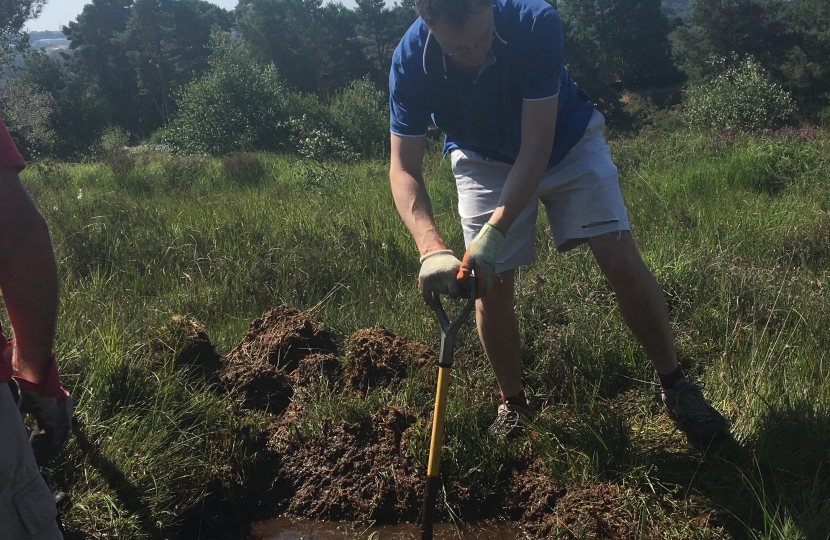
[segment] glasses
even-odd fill
[[[471,53],[483,47],[488,46],[496,37],[495,31],[491,37],[480,43],[476,44],[471,47],[465,47],[450,53],[451,52],[445,52],[445,55],[448,57],[463,55]]]

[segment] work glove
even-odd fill
[[[33,415],[37,425],[30,438],[33,450],[38,466],[44,466],[56,455],[68,438],[71,428],[74,411],[73,399],[63,387],[58,372],[57,366],[53,352],[50,361],[50,370],[46,380],[41,384],[35,384],[20,377],[14,377],[20,389],[21,398],[20,411]]]
[[[455,298],[459,297],[459,286],[457,278],[461,262],[453,254],[451,250],[439,250],[428,253],[420,258],[421,268],[418,280],[419,289],[424,300],[434,311],[436,307],[435,300],[441,294]]]
[[[476,297],[481,298],[487,295],[492,286],[495,275],[495,261],[498,250],[505,238],[504,233],[494,225],[487,222],[467,248],[460,267],[458,275],[459,281],[464,281],[471,273],[475,274],[477,281],[477,288]]]

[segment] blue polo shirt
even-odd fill
[[[392,133],[406,137],[424,136],[431,122],[445,133],[444,155],[455,148],[468,149],[493,159],[512,164],[518,155],[521,141],[521,113],[523,100],[539,100],[559,96],[554,144],[548,166],[557,164],[582,136],[594,109],[587,96],[573,81],[563,63],[564,43],[561,21],[555,10],[543,0],[494,0],[492,5],[496,34],[487,60],[475,78],[455,74],[438,43],[420,18],[409,28],[394,52],[390,74],[390,127]]]

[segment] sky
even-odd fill
[[[39,18],[27,22],[26,27],[29,31],[33,31],[60,30],[60,27],[75,19],[82,11],[84,6],[91,0],[47,0],[47,4],[45,5]],[[237,4],[237,0],[208,0],[226,9],[233,10]],[[343,0],[343,4],[351,8],[357,7],[354,0]]]

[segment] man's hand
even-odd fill
[[[62,386],[53,354],[51,359],[50,370],[46,380],[40,384],[36,384],[20,377],[14,377],[21,391],[21,412],[30,414],[35,418],[37,425],[31,436],[33,450],[38,466],[44,466],[57,454],[66,441],[71,430],[74,407],[73,399]],[[11,350],[11,342],[7,349]]]
[[[433,309],[435,309],[434,299],[443,294],[457,299],[459,292],[459,285],[457,279],[461,262],[453,254],[451,250],[436,250],[421,257],[420,261],[422,265],[418,279],[419,289],[425,302]]]
[[[478,285],[477,297],[482,298],[490,291],[495,275],[495,264],[496,254],[505,237],[501,230],[488,222],[484,225],[479,233],[468,247],[459,270],[459,279],[463,281],[474,271]]]

